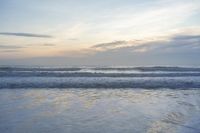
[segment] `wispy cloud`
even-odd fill
[[[44,44],[40,45],[42,46],[55,46],[57,44],[46,43]]]
[[[125,41],[112,41],[114,42],[103,43],[94,45],[90,48],[101,48],[105,49],[110,48],[115,48],[115,47],[127,44],[127,42]]]
[[[28,33],[20,33],[6,32],[0,32],[0,35],[11,36],[15,36],[28,37],[32,37],[45,38],[53,38],[53,36],[49,35],[40,34]]]
[[[113,51],[117,52],[121,51],[125,51],[134,53],[143,52],[150,52],[154,53],[165,52],[177,52],[183,51],[187,52],[193,50],[200,49],[200,36],[198,35],[185,35],[177,34],[179,35],[175,35],[170,38],[166,40],[158,40],[160,39],[154,41],[141,43],[139,41],[138,45],[136,42],[128,41],[119,41],[104,43],[95,45],[90,48],[101,48],[106,52]],[[117,46],[122,46],[120,47],[115,47]],[[128,43],[128,47],[127,45]]]
[[[173,36],[173,40],[186,40],[195,39],[200,40],[200,35],[179,35],[174,37]]]
[[[9,49],[20,49],[25,47],[13,45],[0,45],[0,49],[4,49],[2,50]]]
[[[1,52],[7,53],[11,53],[20,52],[20,50],[14,49],[10,50],[1,50]]]
[[[76,38],[68,38],[68,40],[73,41],[78,41],[80,39]]]
[[[75,51],[71,51],[71,53],[64,51],[65,54],[61,56],[43,57],[38,57],[33,59],[28,58],[22,61],[29,64],[36,63],[34,64],[59,65],[65,65],[69,64],[78,65],[120,65],[124,66],[125,65],[182,65],[199,65],[198,61],[200,57],[199,50],[200,52],[200,43],[197,41],[200,39],[197,35],[185,34],[177,34],[172,36],[165,40],[160,40],[158,37],[158,40],[139,44],[138,45],[134,44],[130,46],[125,45],[122,47],[116,47],[113,43],[113,47],[109,49],[100,50],[100,51],[95,48],[89,50],[95,52],[90,55],[88,51],[86,54]],[[108,42],[107,44],[111,44],[114,42]],[[131,41],[125,41],[127,43]]]
[[[7,53],[9,53],[20,52],[21,48],[25,48],[21,46],[11,45],[0,45],[0,52]]]
[[[145,40],[131,40],[127,41],[123,40],[124,41],[116,41],[104,43],[102,43],[91,46],[92,49],[99,49],[104,50],[115,49],[120,48],[133,46],[134,45],[143,44],[144,41],[145,43]],[[146,41],[150,41],[151,40],[146,40]]]
[[[200,38],[196,35],[181,34],[177,34],[171,37],[170,37],[165,40],[160,40],[159,37],[157,41],[146,42],[139,44],[134,44],[130,46],[118,47],[116,48],[115,46],[109,49],[105,49],[100,51],[96,50],[96,53],[89,57],[87,57],[91,59],[87,62],[93,62],[101,64],[102,63],[109,65],[114,65],[112,64],[121,65],[170,65],[174,64],[178,65],[195,64],[199,64],[199,62],[197,61],[200,57],[199,50],[200,52]],[[101,61],[102,59],[102,62],[95,62],[95,60]],[[124,42],[128,42],[130,41],[126,41]]]

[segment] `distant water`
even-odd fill
[[[5,133],[200,133],[200,68],[168,67],[91,67],[71,68],[29,67],[0,67],[0,132]]]
[[[88,67],[74,68],[76,67],[70,68],[57,68],[39,67],[27,68],[29,67],[24,68],[20,67],[0,67],[0,88],[144,88],[148,89],[163,88],[181,89],[194,88],[200,88],[200,68],[195,68],[173,67]]]

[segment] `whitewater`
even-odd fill
[[[179,89],[196,88],[200,88],[200,68],[195,68],[173,67],[82,67],[60,68],[38,67],[34,67],[30,68],[26,67],[0,67],[0,88],[144,88],[149,89],[166,88]]]

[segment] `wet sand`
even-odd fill
[[[187,132],[196,133],[200,132],[200,128],[197,124],[199,123],[200,105],[200,90],[196,89],[181,90],[163,89],[159,90],[133,89],[85,89],[80,89],[0,89],[0,131],[4,133],[36,133],[40,132],[45,133],[102,133],[146,133],[178,133]]]

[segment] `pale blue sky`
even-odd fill
[[[39,65],[123,65],[200,65],[200,61],[195,60],[200,57],[200,27],[200,0],[103,0],[99,1],[93,0],[0,0],[0,65],[11,64],[20,64],[24,65],[28,64]],[[181,39],[173,39],[181,35]],[[94,47],[96,46],[105,46],[103,47]]]

